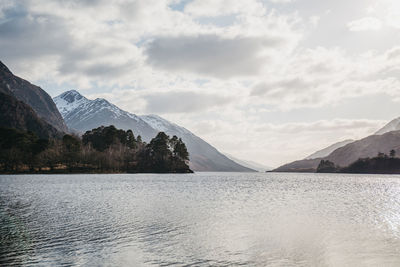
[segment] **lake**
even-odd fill
[[[369,175],[272,173],[198,173],[192,174],[48,175],[36,175],[0,176],[0,266],[42,266],[400,266],[400,176]]]

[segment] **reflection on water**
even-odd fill
[[[400,266],[400,176],[293,174],[251,174],[200,173],[180,175],[42,175],[0,176],[0,265],[49,266],[235,266],[241,265],[258,266]]]

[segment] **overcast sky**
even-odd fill
[[[394,0],[210,0],[139,0],[135,1],[117,0],[0,0],[0,59],[16,74],[40,86],[53,97],[66,90],[75,89],[90,98],[103,97],[126,110],[138,114],[154,113],[187,128],[219,149],[236,157],[274,166],[305,157],[315,151],[338,141],[364,137],[374,132],[388,121],[400,115],[400,0]]]

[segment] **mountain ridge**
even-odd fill
[[[230,159],[221,153],[215,148],[188,130],[157,115],[144,115],[140,116],[123,110],[105,99],[99,98],[92,100],[88,99],[75,90],[71,90],[65,92],[54,98],[54,102],[62,115],[67,125],[74,130],[82,133],[102,125],[112,125],[125,130],[132,129],[135,135],[140,135],[144,141],[149,142],[158,132],[162,131],[169,135],[176,135],[182,138],[188,149],[190,156],[190,168],[196,171],[237,171],[248,172],[253,170],[240,165]]]
[[[341,167],[345,167],[351,164],[361,158],[370,158],[374,157],[379,153],[384,153],[389,154],[391,149],[394,149],[398,155],[400,152],[400,131],[393,131],[378,135],[374,134],[348,144],[335,150],[327,156],[322,158],[299,160],[280,166],[273,171],[281,172],[302,171],[308,171],[312,172],[316,170],[321,160],[327,160]]]
[[[400,117],[399,117],[392,120],[376,132],[375,131],[375,135],[380,135],[384,134],[388,132],[400,130]]]
[[[356,140],[348,139],[347,140],[341,141],[333,144],[323,149],[319,150],[308,156],[304,159],[311,159],[322,158],[327,156],[337,149],[351,143],[355,141]]]

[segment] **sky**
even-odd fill
[[[188,129],[220,150],[236,157],[272,166],[277,166],[306,156],[333,143],[347,139],[359,139],[373,133],[390,120],[400,116],[400,1],[395,0],[132,0],[0,0],[0,58],[15,74],[40,86],[53,97],[67,90],[76,89],[89,98],[103,97],[125,110],[137,114],[157,114]]]

